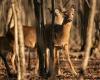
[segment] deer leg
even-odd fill
[[[35,74],[38,75],[39,64],[39,60],[40,59],[36,58],[36,63]]]
[[[35,59],[35,65],[34,63],[35,69],[34,72],[35,70],[35,75],[38,75],[39,63],[39,59],[37,53],[37,48],[34,48],[33,53],[35,55],[33,55]]]
[[[68,49],[68,45],[66,44],[64,47],[64,53],[68,60],[70,66],[72,70],[72,73],[75,75],[77,75],[77,72],[76,72],[74,67],[71,61],[69,53],[70,53]]]
[[[60,75],[59,74],[59,50],[56,48],[54,48],[54,65],[56,74]]]
[[[15,62],[17,60],[15,59],[17,55],[15,52],[16,48],[15,50],[15,44],[13,44],[13,47],[11,48],[13,48],[11,52],[12,55],[11,60],[11,64],[14,71],[16,74],[17,66]]]
[[[50,78],[48,79],[52,80],[56,80],[55,65],[54,62],[54,47],[50,47],[50,52],[49,65],[49,70],[48,74],[49,72],[49,76]]]
[[[16,72],[16,68],[15,59],[16,55],[14,53],[11,59],[11,63],[14,71]]]
[[[11,75],[10,68],[5,57],[5,55],[4,57],[0,51],[0,56],[4,62],[7,72],[7,73],[10,78]]]
[[[31,68],[30,63],[30,55],[31,51],[29,47],[28,49],[29,55],[26,55],[28,64],[28,69],[30,69]]]
[[[49,49],[46,49],[45,58],[45,69],[47,73],[49,70],[49,60],[50,56]]]

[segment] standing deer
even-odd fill
[[[39,51],[39,47],[36,46],[37,43],[37,37],[38,37],[36,32],[36,27],[32,27],[32,26],[23,26],[24,40],[25,43],[24,43],[26,47],[28,47],[28,48],[38,48],[38,51]],[[15,50],[15,45],[14,45],[14,37],[15,35],[14,35],[14,27],[10,29],[10,28],[8,28],[8,32],[6,33],[6,36],[10,43],[11,47],[13,47],[13,53],[14,53]],[[40,53],[38,53],[39,54],[39,62],[40,62],[39,65],[41,67],[42,64],[43,66],[45,65],[44,62],[42,61],[44,59],[44,56],[41,56],[41,54],[44,54],[40,52]],[[14,64],[15,56],[16,54],[13,54],[12,60],[11,61],[12,62],[12,65],[14,70],[17,70],[15,69],[15,63]],[[45,45],[46,48],[48,45],[46,45],[46,44],[48,44],[48,42],[49,40],[46,40],[46,44]],[[48,25],[45,26],[45,28],[48,27]],[[60,22],[61,23],[61,21],[59,20],[58,24]],[[46,31],[47,34],[49,33],[47,31],[48,29]],[[42,71],[44,71],[42,67]],[[49,26],[52,26],[49,24]],[[60,18],[63,19],[63,18]],[[56,22],[56,19],[55,22]],[[48,35],[45,35],[48,36]],[[41,74],[43,74],[41,73]],[[63,21],[63,20],[62,20]],[[44,36],[45,37],[45,36]],[[42,60],[41,59],[42,59]],[[40,70],[41,70],[41,69]],[[41,72],[41,71],[40,71]]]
[[[7,57],[12,50],[12,47],[8,44],[10,43],[6,37],[4,36],[0,36],[0,56],[2,59],[5,65],[7,72],[8,75],[11,76],[12,76],[9,65],[7,61]]]
[[[63,11],[56,9],[55,10],[55,20],[53,29],[54,29],[53,39],[51,42],[51,37],[52,37],[51,33],[52,29],[52,25],[50,24],[45,25],[45,36],[44,34],[45,40],[45,50],[46,52],[48,48],[50,50],[50,54],[49,62],[47,63],[48,65],[47,64],[48,74],[51,70],[52,72],[53,66],[55,64],[53,64],[55,60],[53,62],[53,57],[54,59],[53,55],[56,54],[57,54],[56,52],[59,50],[58,47],[64,50],[64,54],[68,57],[69,62],[72,68],[72,64],[69,57],[68,47],[70,32],[73,20],[74,14],[74,8],[72,8],[68,11]],[[37,47],[37,49],[38,51],[39,52],[40,48],[35,45],[37,44],[37,36],[38,38],[36,31],[36,27],[32,28],[34,27],[23,26],[24,38],[25,46],[30,48],[34,48]],[[10,39],[13,45],[13,51],[14,49],[14,28],[13,28],[9,30],[8,31],[6,35],[8,38],[9,39]],[[42,54],[41,52],[37,54],[39,54],[39,66],[43,65],[42,66],[42,69],[40,69],[41,71],[39,72],[43,71],[44,71],[45,67],[43,66],[46,66],[43,61],[44,61],[43,58],[44,60],[43,52]],[[56,51],[55,52],[54,54],[51,53],[52,51]],[[13,63],[13,67],[14,65],[14,61],[12,61]],[[43,72],[40,74],[45,73]],[[58,58],[57,59],[58,61]]]
[[[36,35],[37,37],[36,32],[36,28],[31,26],[23,26],[24,37],[24,41],[25,47],[29,49],[32,48],[36,50],[36,43],[37,41],[36,38],[37,40]],[[14,71],[16,71],[15,58],[16,54],[14,53],[15,49],[14,38],[15,34],[14,36],[14,27],[10,29],[9,29],[7,33],[6,34],[7,39],[9,40],[10,44],[13,49],[12,48],[13,52],[12,51],[13,55],[11,61],[13,68]],[[37,71],[36,70],[36,72],[37,72]]]
[[[64,54],[68,59],[70,65],[72,69],[74,74],[76,75],[76,73],[70,59],[69,52],[68,48],[69,44],[68,45],[70,36],[70,31],[71,29],[74,16],[74,12],[75,12],[74,8],[71,8],[71,9],[67,11],[63,11],[56,9],[55,10],[55,17],[53,29],[54,33],[53,31],[53,40],[51,41],[52,36],[51,33],[52,29],[52,25],[46,25],[45,34],[47,44],[46,42],[46,48],[50,48],[49,49],[51,52],[53,49],[54,53],[55,54],[50,53],[50,57],[49,61],[48,65],[49,64],[48,68],[49,70],[48,69],[49,73],[51,70],[53,72],[54,68],[53,70],[54,67],[53,64],[54,66],[53,62],[53,58],[54,56],[52,55],[56,54],[55,55],[59,54],[57,53],[59,49],[62,49],[64,53]],[[56,59],[59,60],[58,56]],[[53,75],[56,73],[52,74]],[[55,62],[55,59],[54,60]]]

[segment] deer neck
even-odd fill
[[[68,41],[69,35],[70,35],[70,31],[72,26],[72,22],[70,22],[64,25],[63,26],[63,39],[64,41]]]
[[[60,25],[62,25],[63,21],[63,18],[60,16],[56,17],[55,18],[55,22],[53,23]]]
[[[62,30],[66,33],[69,33],[66,31],[70,30],[70,29],[72,25],[72,21],[70,22],[69,22],[63,25],[63,29],[65,30]]]

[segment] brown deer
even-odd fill
[[[12,47],[8,44],[10,43],[6,37],[4,36],[0,36],[0,56],[2,59],[5,65],[7,72],[8,75],[11,76],[12,76],[9,65],[7,61],[7,57],[12,50]]]
[[[31,48],[32,50],[32,47],[35,51],[36,49],[36,40],[37,42],[36,38],[37,40],[36,35],[36,28],[31,26],[23,26],[24,38],[24,42],[26,43],[24,43],[26,48],[30,49]],[[12,46],[12,51],[13,55],[11,61],[13,68],[14,71],[16,71],[15,58],[16,54],[14,53],[15,49],[14,38],[15,34],[14,36],[14,27],[10,29],[9,29],[7,33],[6,32],[6,37],[10,43],[11,48]],[[36,70],[36,72],[37,72],[37,71]]]
[[[26,47],[33,48],[35,47],[36,39],[36,28],[35,28],[31,26],[23,26],[24,37],[25,45]],[[6,35],[10,41],[11,40],[14,41],[14,35],[15,37],[14,32],[14,27],[10,29],[6,34]]]
[[[67,11],[63,11],[56,9],[55,12],[55,22],[53,28],[53,32],[54,30],[53,35],[52,37],[51,30],[52,32],[52,27],[51,26],[53,25],[46,25],[45,33],[46,41],[47,42],[46,45],[47,47],[45,48],[49,48],[50,51],[52,51],[51,47],[52,49],[53,47],[54,54],[50,53],[50,56],[49,63],[46,63],[50,65],[48,66],[47,64],[50,73],[50,70],[52,73],[54,69],[52,68],[54,68],[53,64],[54,66],[53,61],[53,55],[57,56],[54,58],[54,62],[59,60],[59,56],[58,58],[57,55],[59,53],[57,53],[59,49],[62,49],[64,53],[64,54],[68,59],[70,65],[74,74],[76,75],[76,73],[72,64],[69,56],[69,52],[68,48],[69,44],[67,43],[69,43],[70,31],[71,29],[74,16],[74,13],[75,11],[73,7],[71,9]],[[51,74],[53,75],[56,73]],[[51,38],[53,37],[53,39]],[[51,40],[52,39],[52,42]]]
[[[25,43],[24,43],[26,47],[31,48],[36,48],[37,40],[37,38],[36,27],[28,26],[23,26],[24,40]],[[14,35],[15,37],[14,32],[14,27],[10,29],[8,27],[8,32],[6,34],[7,39],[9,40],[10,44],[13,49],[13,53],[12,51],[13,55],[12,60],[11,60],[14,70],[16,70],[15,67],[15,62],[14,64],[15,57],[14,50],[15,52],[14,48],[15,50],[14,39]],[[41,66],[45,65],[43,61],[42,62],[41,57],[45,58],[44,57],[40,55],[42,54],[40,51],[39,55],[40,53],[39,58],[40,65],[39,63],[40,66],[43,65]],[[56,20],[54,21],[59,23],[60,22],[61,24],[61,20],[57,21]],[[50,40],[46,40],[46,44],[48,44],[48,41]],[[48,29],[47,28],[46,33],[48,34],[48,30],[47,32]],[[47,26],[48,27],[48,25],[46,25],[45,28],[45,30]],[[48,45],[45,45],[46,48]],[[49,26],[51,26],[50,23]],[[62,19],[64,18],[60,18]],[[47,35],[45,35],[47,36],[49,35]],[[56,10],[55,9],[55,11],[56,11]],[[62,21],[63,21],[64,20],[62,20]],[[44,35],[44,37],[45,37],[45,36]],[[38,48],[39,48],[39,47],[38,46]],[[40,70],[41,70],[41,69],[40,68]],[[44,70],[43,69],[43,71],[44,71]]]
[[[54,51],[52,48],[54,47],[55,51],[55,54],[58,54],[56,53],[59,49],[60,48],[64,50],[64,53],[67,57],[68,55],[69,64],[70,62],[72,68],[72,64],[69,57],[68,47],[68,43],[70,34],[69,35],[70,31],[71,28],[74,15],[74,9],[72,8],[68,11],[63,11],[56,9],[55,10],[55,21],[53,29],[54,29],[53,38],[53,40],[51,40],[52,34],[51,36],[52,26],[53,25],[49,24],[45,25],[45,36],[44,34],[45,40],[45,45],[44,43],[45,47],[45,49],[46,51],[48,47],[51,53],[51,51]],[[37,40],[36,27],[32,28],[34,27],[23,26],[24,38],[25,46],[31,48],[35,48],[37,43]],[[54,63],[52,59],[53,59],[53,55],[55,55],[50,53],[49,63],[46,63],[50,65],[47,65],[48,72],[50,72],[51,71],[54,64],[52,63]],[[13,45],[14,43],[13,44],[14,40],[14,28],[13,28],[8,31],[6,36],[7,36],[9,40],[9,37],[12,43]],[[43,56],[43,53],[39,52],[41,53],[37,53],[39,54],[39,66],[41,66],[41,63],[43,67],[45,65],[46,66],[43,61],[40,60],[45,59],[43,58],[45,57],[40,55],[42,54]],[[36,48],[39,50],[39,47]],[[13,63],[14,65],[14,61],[12,61]],[[59,59],[57,58],[56,58],[57,60]],[[14,45],[13,46],[14,48]]]

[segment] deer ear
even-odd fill
[[[60,9],[56,8],[55,10],[54,8],[54,13],[57,14],[59,14],[61,12]],[[49,8],[48,9],[51,15],[53,12],[50,8]]]
[[[59,14],[61,11],[59,9],[55,9],[54,13],[55,11],[55,14]]]

